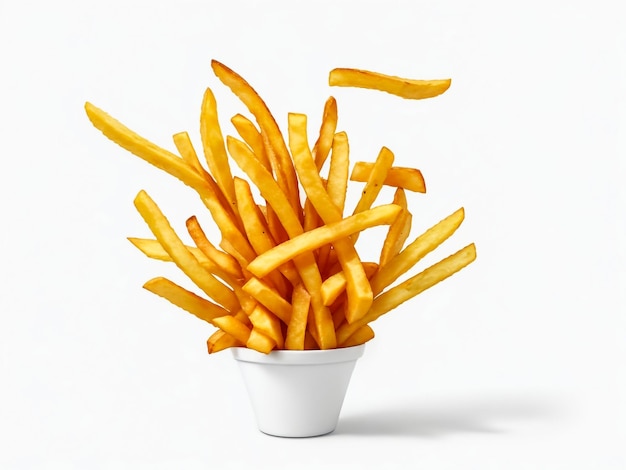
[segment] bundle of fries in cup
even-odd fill
[[[209,354],[233,347],[246,347],[264,353],[279,350],[332,349],[360,345],[375,337],[370,324],[382,315],[462,269],[476,258],[475,245],[470,245],[401,282],[395,282],[455,232],[465,217],[462,207],[407,244],[412,217],[407,204],[407,191],[425,193],[425,184],[419,169],[394,166],[394,154],[384,146],[373,162],[357,161],[350,172],[348,135],[337,129],[337,104],[332,96],[326,101],[317,140],[310,146],[306,114],[289,113],[286,139],[264,101],[242,77],[215,59],[211,64],[214,73],[246,106],[254,120],[237,113],[230,121],[239,136],[224,136],[219,122],[215,97],[210,88],[205,91],[199,120],[204,164],[184,131],[173,136],[177,154],[149,142],[89,102],[84,107],[93,125],[116,144],[172,175],[196,191],[221,233],[219,244],[210,241],[194,215],[186,221],[186,230],[191,242],[183,242],[153,199],[142,189],[133,201],[154,237],[128,239],[149,258],[173,262],[202,292],[201,296],[161,276],[147,281],[144,287],[217,328],[207,341]],[[334,69],[329,76],[329,85],[376,89],[409,99],[425,99],[446,92],[451,80],[410,80],[354,69]],[[363,261],[354,247],[361,231],[377,226],[387,226],[378,260]],[[354,208],[345,207],[349,180],[361,194]],[[382,202],[377,199],[384,186],[396,188],[392,200]],[[231,159],[249,179],[238,178],[231,173]],[[253,192],[258,192],[261,200],[256,200]]]

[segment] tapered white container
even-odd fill
[[[363,353],[365,345],[352,347],[324,350],[293,351],[287,350],[276,350],[266,355],[247,348],[232,348],[233,356],[238,362],[251,402],[259,429],[266,434],[283,437],[311,437],[331,433],[336,427],[348,385],[357,360]]]

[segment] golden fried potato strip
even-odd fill
[[[208,354],[213,354],[231,347],[240,347],[245,345],[236,339],[222,330],[217,330],[208,338],[207,343]]]
[[[320,127],[319,136],[312,149],[312,153],[318,172],[322,168],[328,156],[332,146],[338,118],[337,111],[337,104],[335,99],[331,96],[327,100],[324,107],[322,122]]]
[[[269,150],[276,155],[281,170],[285,176],[285,188],[292,206],[296,214],[300,207],[298,183],[288,150],[280,130],[274,118],[266,104],[254,89],[243,78],[226,66],[213,59],[211,65],[216,76],[244,103],[256,120],[261,130],[262,134],[266,136]]]
[[[216,326],[233,337],[238,341],[244,344],[247,343],[251,333],[251,329],[240,319],[230,315],[225,315],[214,319],[213,322]]]
[[[422,99],[434,97],[443,93],[450,87],[451,79],[435,80],[417,80],[385,75],[380,73],[363,70],[346,68],[338,68],[331,70],[329,76],[329,86],[354,87],[383,91],[407,99]]]
[[[322,284],[321,292],[323,301],[325,305],[329,306],[335,302],[338,297],[345,289],[347,284],[345,271],[340,271],[328,277]],[[363,262],[363,268],[368,279],[371,278],[378,268],[378,264],[370,262]]]
[[[307,138],[307,115],[290,113],[288,117],[289,144],[296,169],[300,182],[312,204],[323,221],[327,224],[339,223],[342,219],[342,214],[338,208],[333,202],[325,189],[314,160],[309,149]],[[335,238],[332,242],[342,267],[345,273],[347,282],[348,306],[346,317],[351,321],[363,316],[372,303],[373,297],[359,257],[352,241],[348,238]],[[320,234],[320,228],[306,232]],[[315,248],[320,247],[326,243],[322,243]]]
[[[254,329],[264,334],[273,340],[277,349],[283,349],[284,345],[284,340],[281,327],[281,322],[279,318],[263,306],[258,304],[250,315],[249,317]]]
[[[292,298],[292,310],[290,319],[288,324],[285,342],[285,348],[293,350],[301,350],[305,349],[305,341],[308,318],[308,314],[310,306],[310,295],[301,283],[294,287]]]
[[[231,171],[218,118],[217,105],[215,98],[210,88],[207,88],[203,97],[200,121],[200,131],[204,152],[208,167],[222,193],[227,200],[234,214],[238,214],[237,213],[233,182]]]
[[[381,266],[385,264],[392,258],[400,252],[409,235],[412,222],[412,216],[408,209],[405,192],[402,188],[398,188],[394,195],[393,203],[401,207],[402,211],[390,226],[381,250],[379,262]]]
[[[212,276],[187,249],[156,204],[143,189],[137,195],[134,202],[137,209],[159,242],[177,266],[199,287],[212,299],[232,313],[240,308],[238,300],[233,291]]]
[[[355,214],[370,208],[380,192],[394,160],[394,155],[387,147],[382,147],[373,166],[359,200],[353,212]]]
[[[240,114],[237,114],[231,118],[231,122],[243,140],[250,148],[254,154],[269,172],[273,170],[265,151],[265,146],[263,141],[263,137],[254,124],[246,117]]]
[[[293,258],[311,251],[327,243],[331,243],[374,226],[389,224],[396,218],[401,209],[393,204],[386,204],[364,211],[331,224],[326,225],[294,237],[259,256],[248,265],[247,270],[258,277],[263,277],[282,264]],[[361,263],[360,270],[364,271]]]
[[[246,343],[246,347],[257,351],[262,353],[267,354],[273,350],[277,346],[274,340],[262,332],[255,328],[253,328],[250,334]]]
[[[199,160],[190,138],[187,132],[181,132],[173,135],[173,140],[176,147],[184,161],[185,161],[196,170],[198,174],[203,175],[206,179],[206,171]]]
[[[213,319],[220,316],[228,315],[230,313],[223,308],[205,299],[167,279],[162,277],[157,277],[146,282],[143,286],[147,290],[163,298],[201,319],[209,323],[213,324]]]
[[[287,325],[290,323],[292,308],[291,304],[274,289],[258,278],[252,277],[243,285],[242,289],[257,301],[264,306],[282,320]]]
[[[418,237],[401,252],[387,262],[386,266],[381,266],[378,271],[371,280],[371,286],[375,296],[378,294],[416,264],[421,259],[436,248],[454,233],[461,224],[464,218],[464,209],[461,208],[456,211],[429,229]]]
[[[332,148],[332,152],[329,169],[326,190],[330,199],[342,215],[343,213],[347,191],[349,168],[349,146],[347,134],[344,132],[338,132],[334,137]]]
[[[98,129],[108,138],[130,152],[158,168],[167,172],[195,190],[203,197],[211,197],[211,191],[203,177],[191,166],[181,158],[147,140],[125,126],[102,110],[87,101],[85,108],[88,117],[94,126]]]
[[[275,213],[290,238],[294,238],[303,233],[303,228],[287,197],[267,170],[257,160],[245,144],[230,136],[227,139],[227,147],[232,157],[240,168],[244,171],[259,190],[264,199]],[[320,292],[322,279],[315,259],[311,252],[306,252],[292,259],[296,268],[311,297],[314,321],[311,326],[315,329],[311,332],[322,349],[331,349],[336,347],[335,333],[331,315],[327,308],[323,305]],[[268,252],[259,256],[265,256]]]
[[[473,243],[428,268],[376,297],[369,312],[361,319],[351,324],[345,323],[337,329],[337,339],[340,346],[346,341],[361,327],[373,321],[413,297],[421,293],[459,271],[475,260],[476,256],[475,246]]]
[[[161,261],[171,262],[172,260],[168,253],[162,247],[158,240],[133,237],[126,238],[145,255],[149,258]],[[192,253],[201,264],[205,264],[211,262],[211,261],[199,248],[185,245],[188,250]]]
[[[257,254],[261,254],[277,245],[272,238],[269,229],[263,216],[259,208],[254,201],[248,182],[240,178],[235,177],[235,193],[244,229],[248,239]],[[288,287],[280,272],[270,273],[270,279],[273,284],[283,296],[287,294]],[[289,270],[289,267],[285,267],[282,271]]]
[[[345,341],[340,347],[348,347],[360,345],[365,343],[369,341],[375,337],[375,334],[372,328],[368,325],[364,325],[364,326],[360,328]]]
[[[218,249],[211,243],[205,234],[196,217],[193,216],[186,220],[186,225],[188,232],[196,244],[198,248],[204,255],[224,272],[235,279],[243,279],[241,267],[233,256]]]
[[[402,167],[391,167],[388,171],[387,175],[383,182],[384,185],[402,188],[415,192],[426,193],[426,188],[424,179],[420,170],[414,168]],[[375,163],[367,162],[356,162],[350,177],[350,181],[366,182],[369,178]]]

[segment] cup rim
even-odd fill
[[[310,365],[336,363],[354,361],[363,355],[365,344],[355,346],[322,350],[273,350],[268,355],[249,348],[243,347],[236,347],[230,348],[234,359],[238,361],[256,363],[275,365]]]

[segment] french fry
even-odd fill
[[[127,239],[146,256],[152,259],[169,262],[173,261],[172,260],[168,253],[162,247],[158,240],[133,237],[128,237]],[[210,260],[199,248],[185,245],[185,246],[196,258],[201,264],[210,262]]]
[[[244,344],[240,342],[230,335],[225,332],[221,330],[217,330],[208,338],[207,343],[208,354],[213,354],[232,347],[237,347],[244,346]]]
[[[289,135],[289,144],[296,169],[300,182],[313,206],[326,224],[337,223],[343,219],[340,211],[330,198],[323,185],[313,158],[309,150],[306,134],[307,120],[305,115],[290,113],[288,117]],[[372,303],[373,297],[359,258],[352,241],[347,238],[335,238],[332,242],[343,269],[346,274],[348,298],[349,303],[346,317],[351,321],[363,316]],[[307,232],[320,234],[320,228]],[[324,242],[317,247],[324,246]]]
[[[165,171],[197,191],[202,197],[211,197],[211,191],[207,183],[197,171],[181,158],[166,150],[159,147],[131,130],[99,108],[88,102],[84,106],[88,117],[94,126],[102,132],[105,136],[125,149],[158,168]]]
[[[459,271],[475,260],[476,256],[475,244],[470,244],[452,255],[438,262],[416,275],[376,297],[369,312],[361,319],[350,324],[345,323],[337,329],[337,340],[340,346],[346,341],[361,327],[370,323],[401,304]]]
[[[338,272],[330,276],[322,283],[321,292],[324,305],[330,306],[345,289],[347,284],[345,271],[338,271]],[[369,262],[363,262],[363,268],[368,279],[375,273],[378,268],[378,264]]]
[[[203,297],[161,276],[145,282],[144,288],[218,328],[206,341],[209,355],[233,347],[246,347],[267,354],[276,349],[307,350],[357,346],[375,338],[369,323],[467,266],[477,257],[473,243],[397,285],[392,284],[455,232],[464,219],[463,207],[436,224],[405,247],[413,223],[405,191],[426,192],[424,179],[419,169],[393,166],[395,154],[383,146],[374,162],[357,162],[350,173],[348,134],[337,131],[337,101],[331,96],[326,100],[317,138],[311,150],[307,133],[307,115],[288,113],[288,143],[265,102],[246,80],[226,66],[213,59],[211,66],[217,78],[235,94],[252,114],[253,120],[238,113],[230,120],[242,140],[223,135],[218,118],[217,102],[211,88],[204,93],[200,118],[200,135],[206,163],[201,163],[187,131],[172,135],[179,156],[151,142],[87,101],[84,108],[92,124],[115,143],[194,189],[208,210],[221,236],[218,249],[208,238],[195,215],[188,218],[185,225],[195,247],[182,242],[158,206],[143,189],[133,202],[155,238],[129,238],[130,242],[150,258],[174,263],[208,298]],[[450,85],[450,80],[412,80],[356,69],[333,69],[329,75],[330,86],[371,88],[411,99],[424,99],[443,93]],[[362,231],[379,225],[389,225],[377,263],[362,262],[355,246]],[[349,181],[365,183],[351,215],[344,216]],[[375,203],[383,186],[396,187],[392,204]],[[234,175],[229,162],[231,158],[248,179]],[[326,178],[321,174],[330,156]],[[256,189],[264,201],[256,202]]]
[[[253,327],[246,343],[246,347],[257,351],[265,354],[269,354],[276,346],[275,341],[257,329]]]
[[[240,178],[235,178],[235,192],[240,214],[242,218],[242,222],[248,239],[257,254],[261,254],[275,246],[275,242],[272,238],[265,220],[259,208],[255,203],[248,183],[244,180]],[[272,282],[284,297],[287,292],[287,286],[283,278],[279,272],[270,274]],[[289,267],[285,267],[282,271],[289,270]]]
[[[436,248],[454,233],[461,224],[464,218],[464,209],[461,208],[456,211],[429,229],[417,238],[400,253],[386,263],[386,265],[381,267],[371,280],[371,286],[375,296],[381,292],[425,256]]]
[[[186,226],[189,233],[198,248],[205,256],[226,273],[236,279],[241,279],[243,276],[241,268],[233,256],[219,250],[209,241],[201,227],[196,217],[193,216],[186,220]]]
[[[213,319],[213,323],[219,328],[230,335],[241,343],[246,344],[251,334],[251,329],[239,319],[231,315],[226,315]]]
[[[292,311],[292,306],[274,289],[273,289],[258,278],[252,277],[243,286],[243,290],[278,317],[287,325],[290,323]]]
[[[281,329],[281,322],[278,317],[261,305],[257,305],[249,317],[254,329],[264,334],[273,340],[277,349],[282,349],[284,346],[284,341]]]
[[[254,157],[245,145],[236,139],[227,137],[227,146],[231,155],[239,166],[257,186],[262,196],[273,209],[289,237],[294,238],[303,233],[303,228],[288,199],[269,173]],[[330,313],[321,300],[320,290],[322,281],[316,262],[311,253],[307,252],[292,259],[302,280],[311,296],[311,303],[314,315],[314,326],[318,336],[316,340],[322,349],[336,348],[335,334]],[[268,252],[259,256],[265,256]]]
[[[337,104],[335,99],[331,95],[325,103],[321,127],[320,126],[319,136],[312,150],[312,154],[318,171],[322,168],[327,158],[333,144],[333,139],[337,124],[338,117],[337,114]]]
[[[295,350],[301,350],[305,349],[305,341],[308,316],[310,305],[310,296],[302,284],[299,284],[294,287],[292,299],[292,310],[288,324],[285,342],[285,348]]]
[[[346,196],[349,170],[349,146],[347,134],[343,131],[335,134],[332,145],[332,152],[331,156],[327,182],[325,186],[328,196],[332,202],[338,209],[340,216],[343,216]],[[318,260],[318,264],[322,267],[328,266],[331,255],[331,244],[320,248]]]
[[[207,172],[201,164],[189,136],[187,132],[181,132],[173,135],[173,141],[182,158],[200,174],[207,178]]]
[[[210,88],[207,88],[204,95],[200,120],[200,131],[204,152],[208,167],[222,193],[228,201],[229,206],[234,214],[237,214],[235,195],[232,176],[222,134],[219,123],[215,98]]]
[[[368,177],[365,187],[362,191],[361,196],[353,212],[354,215],[370,208],[380,192],[394,160],[394,155],[388,148],[383,147],[379,153],[377,158]]]
[[[401,188],[415,192],[426,193],[426,188],[424,179],[420,170],[414,168],[400,167],[392,167],[388,171],[387,175],[383,181],[383,185]],[[374,167],[374,163],[366,162],[356,162],[350,176],[350,181],[367,182]]]
[[[348,347],[360,345],[365,343],[369,341],[375,337],[375,334],[372,328],[368,325],[364,325],[364,326],[360,328],[345,341],[340,347]]]
[[[326,225],[294,237],[257,257],[248,265],[247,269],[256,276],[261,278],[282,264],[295,257],[308,253],[324,244],[331,243],[374,226],[389,224],[395,219],[400,211],[400,207],[393,204],[387,204],[364,211],[331,224]]]
[[[349,170],[349,146],[347,134],[343,131],[335,134],[332,146],[332,152],[328,177],[326,188],[329,198],[338,209],[341,215],[343,213],[347,190],[347,186]]]
[[[268,146],[271,151],[276,154],[280,167],[285,175],[285,191],[289,194],[292,207],[296,213],[300,207],[298,184],[289,153],[277,123],[265,103],[253,88],[238,74],[216,60],[211,60],[211,66],[216,76],[246,105],[257,121],[262,133],[267,137]]]
[[[273,170],[266,154],[263,139],[263,137],[254,124],[247,118],[241,114],[237,114],[231,118],[231,122],[245,143],[247,143],[254,154],[269,172]]]
[[[329,75],[329,86],[351,87],[355,87],[383,91],[407,99],[422,99],[434,97],[443,93],[450,87],[451,79],[435,80],[416,80],[386,75],[380,73],[356,69],[344,68],[336,68],[331,71]]]
[[[239,304],[234,293],[205,270],[198,261],[189,251],[178,237],[158,207],[145,191],[140,191],[135,200],[135,206],[148,225],[159,242],[168,253],[176,265],[199,287],[211,298],[231,312],[238,310]]]
[[[386,262],[400,252],[409,235],[412,221],[412,216],[408,209],[406,197],[403,188],[398,188],[395,193],[393,203],[401,207],[402,211],[389,227],[388,232],[382,247],[379,262],[382,267]]]
[[[183,309],[201,319],[212,324],[214,318],[221,316],[228,315],[229,312],[220,306],[210,302],[167,279],[162,277],[157,277],[146,282],[143,287],[147,290],[169,301],[173,304]]]

